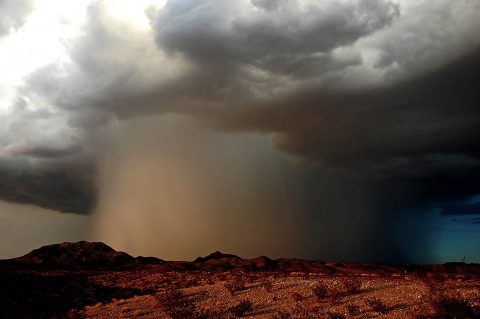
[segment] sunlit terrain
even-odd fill
[[[134,258],[100,243],[78,242],[44,247],[22,257],[0,263],[2,286],[0,290],[1,303],[0,310],[7,318],[27,317],[42,318],[212,318],[351,318],[478,318],[480,314],[480,265],[459,263],[425,266],[414,265],[400,266],[381,264],[356,264],[330,263],[289,259],[273,260],[263,256],[253,259],[242,259],[236,256],[217,252],[205,257],[200,257],[192,262],[171,262],[145,257]]]

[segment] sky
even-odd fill
[[[15,257],[47,243],[96,239],[133,255],[151,255],[166,259],[190,259],[218,250],[252,258],[260,255],[357,262],[432,263],[455,261],[480,262],[480,105],[480,3],[475,0],[359,0],[227,0],[78,0],[0,0],[0,229],[5,239],[0,245],[0,258]]]

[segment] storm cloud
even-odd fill
[[[404,247],[393,237],[396,230],[410,227],[409,216],[418,216],[428,226],[427,212],[438,211],[445,215],[475,214],[476,207],[463,205],[480,193],[478,182],[480,161],[480,94],[478,90],[480,63],[480,9],[477,1],[306,1],[295,0],[209,1],[179,0],[145,8],[146,25],[138,26],[111,14],[113,7],[109,1],[90,1],[84,9],[84,20],[78,33],[62,42],[63,57],[28,72],[0,115],[0,199],[31,204],[66,212],[88,214],[112,202],[102,199],[112,187],[108,180],[114,173],[103,160],[117,156],[108,145],[117,143],[124,160],[145,153],[152,172],[159,173],[153,159],[163,162],[163,157],[150,149],[157,148],[177,155],[181,163],[183,156],[204,158],[204,162],[190,164],[200,170],[213,170],[195,138],[185,137],[205,134],[217,142],[205,148],[218,163],[231,163],[222,157],[225,139],[236,145],[236,136],[253,135],[274,148],[268,152],[280,169],[280,174],[299,190],[288,188],[288,212],[294,211],[305,234],[299,246],[310,243],[313,248],[303,255],[315,256],[315,243],[330,241],[332,233],[318,234],[317,227],[340,229],[348,224],[353,235],[344,239],[344,253],[351,248],[352,238],[366,229],[374,229],[363,244],[374,248],[363,256],[410,261]],[[171,114],[188,118],[194,125],[182,125],[168,134],[178,137],[179,149],[170,147],[177,139],[164,139],[160,128],[140,129],[142,121],[154,118],[171,118]],[[12,29],[21,28],[31,6],[3,2],[5,17],[0,13],[0,34],[7,35]],[[246,206],[260,216],[270,200],[257,200],[263,204]],[[265,154],[261,155],[238,155],[241,160],[263,163]],[[131,147],[143,139],[159,141],[142,149]],[[410,241],[428,241],[428,235],[414,233]],[[112,132],[132,131],[121,139],[112,137]],[[378,237],[385,238],[386,249],[375,243]],[[246,189],[260,182],[253,179],[242,186]],[[237,176],[223,166],[218,170]],[[168,124],[158,119],[159,126]]]
[[[71,212],[81,214],[88,214],[93,208],[95,197],[95,190],[92,164],[87,164],[75,161],[71,162],[29,163],[25,161],[16,161],[13,163],[4,160],[0,162],[0,178],[2,182],[0,185],[0,195],[3,200],[18,203],[34,205],[55,210],[66,213]]]

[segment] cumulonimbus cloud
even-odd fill
[[[223,131],[258,132],[271,135],[278,148],[293,155],[326,165],[386,178],[402,179],[428,185],[440,177],[455,181],[456,172],[475,172],[478,167],[479,146],[478,135],[479,120],[477,83],[478,79],[479,43],[477,34],[480,18],[475,1],[456,2],[439,0],[417,5],[414,1],[327,1],[323,2],[287,0],[281,1],[169,1],[160,9],[150,11],[151,29],[141,31],[109,16],[107,3],[95,0],[88,8],[83,32],[66,46],[70,63],[54,63],[32,72],[18,94],[18,105],[0,119],[9,129],[0,139],[0,146],[4,151],[21,141],[28,141],[29,148],[12,154],[39,166],[54,163],[71,170],[72,166],[62,164],[77,157],[87,168],[92,156],[82,157],[85,153],[94,152],[95,139],[107,123],[150,114],[181,113],[207,120],[213,128]],[[54,200],[43,201],[44,193],[16,197],[17,186],[2,198],[85,213],[91,205],[55,205]],[[469,181],[456,196],[469,196],[479,190]],[[25,169],[16,184],[36,179],[32,169]],[[58,183],[76,190],[77,180],[74,174]],[[78,203],[74,191],[63,194],[66,198],[73,194],[70,203]],[[95,176],[94,168],[80,180]],[[47,185],[50,180],[47,173],[42,181]],[[90,188],[81,199],[95,192]],[[4,174],[9,174],[10,167],[3,166]]]

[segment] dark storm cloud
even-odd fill
[[[40,146],[16,155],[62,162],[59,158],[80,156],[95,140],[95,133],[113,119],[123,121],[146,114],[177,113],[189,114],[210,121],[213,127],[226,131],[259,132],[271,135],[275,146],[288,153],[330,167],[354,172],[366,179],[381,179],[386,183],[395,181],[400,189],[415,189],[407,204],[420,201],[428,206],[445,194],[455,200],[467,197],[478,190],[474,183],[479,164],[479,96],[477,91],[479,62],[474,14],[469,2],[433,1],[408,10],[389,0],[312,2],[287,0],[221,1],[170,1],[156,13],[151,13],[152,33],[143,33],[112,19],[103,1],[96,1],[88,8],[87,21],[80,37],[66,46],[72,65],[54,63],[31,74],[22,93],[32,100],[37,96],[55,106],[54,111],[35,111],[19,104],[17,120],[10,123],[10,127],[22,133],[28,116],[37,123],[64,113],[68,129],[80,136],[83,146],[71,145],[71,139],[47,148]],[[41,193],[50,200],[42,202],[40,195],[28,197],[46,207],[57,196]],[[76,174],[65,179],[69,189],[77,189]],[[3,197],[14,198],[19,186]],[[443,183],[454,183],[456,191],[452,192]],[[93,178],[87,173],[78,182]],[[34,173],[32,169],[23,171],[23,176]],[[1,146],[10,144],[0,136]],[[49,145],[42,139],[36,145]],[[60,130],[51,135],[64,136]],[[42,180],[48,185],[47,173]],[[77,201],[74,195],[67,201]]]
[[[450,202],[445,204],[441,206],[442,211],[441,213],[445,215],[480,215],[480,203],[471,203],[467,201],[457,201],[455,202]],[[477,219],[473,221],[476,221],[480,223],[478,219]]]
[[[7,156],[3,155],[0,159],[0,199],[6,201],[33,205],[68,213],[86,214],[90,213],[94,205],[96,196],[95,183],[95,167],[92,158],[82,153],[82,145],[74,144],[62,148],[42,145],[25,145],[13,145],[3,149]]]
[[[472,196],[466,197],[444,202],[442,204],[440,207],[441,211],[441,214],[446,215],[459,215],[457,216],[466,215],[480,215],[480,195],[475,194]],[[480,217],[476,217],[471,220],[472,223],[480,222]]]
[[[78,154],[82,151],[82,146],[78,144],[74,144],[64,147],[39,146],[29,146],[21,147],[13,153],[15,155],[19,155],[26,156],[34,158],[40,158],[47,159],[68,157],[73,155]]]
[[[23,25],[27,17],[32,9],[32,4],[30,0],[0,0],[0,37],[9,34],[11,30],[17,29]]]
[[[61,66],[51,65],[37,71],[29,77],[29,88],[43,96],[47,96],[54,104],[69,112],[69,124],[73,127],[90,128],[102,125],[113,117],[124,118],[150,113],[171,112],[208,114],[215,112],[216,107],[253,99],[274,89],[270,80],[258,79],[256,73],[269,72],[282,74],[303,80],[359,64],[363,61],[357,51],[344,54],[333,51],[337,47],[354,42],[360,38],[388,26],[399,14],[398,7],[389,1],[361,2],[353,6],[332,2],[324,6],[301,7],[296,1],[282,2],[281,10],[273,13],[260,11],[248,5],[249,16],[235,18],[237,5],[228,1],[199,2],[181,1],[167,3],[153,23],[158,48],[154,48],[158,56],[165,51],[170,59],[178,54],[182,57],[172,64],[187,65],[175,75],[167,78],[162,70],[170,67],[167,61],[142,61],[143,56],[138,56],[138,52],[152,50],[141,43],[142,39],[126,26],[110,20],[102,1],[90,6],[87,13],[88,20],[82,37],[68,49],[76,67],[66,76]],[[153,69],[158,71],[148,78],[143,78],[143,74]],[[143,63],[153,64],[146,70],[141,68]]]
[[[459,207],[457,203],[466,201],[473,195],[480,193],[479,177],[480,155],[480,93],[477,88],[480,81],[480,74],[474,70],[480,70],[480,53],[478,49],[426,75],[385,87],[356,91],[308,90],[277,101],[243,108],[236,113],[225,112],[219,123],[226,129],[253,130],[273,134],[273,140],[276,146],[290,153],[327,166],[343,168],[373,182],[370,186],[380,195],[377,203],[383,212],[389,211],[422,209],[427,211],[436,207],[442,209],[444,214],[470,214],[477,210],[472,206]],[[395,197],[396,188],[403,194],[401,199]]]
[[[251,10],[243,14],[240,8],[228,1],[190,1],[170,1],[159,14],[154,23],[158,45],[169,52],[178,52],[199,63],[206,63],[244,65],[252,65],[270,72],[287,74],[299,77],[306,77],[337,68],[343,68],[347,65],[359,63],[358,58],[350,61],[337,61],[330,51],[334,49],[352,43],[361,38],[387,26],[400,14],[398,6],[389,1],[378,0],[374,1],[361,1],[352,3],[332,2],[303,5],[296,1],[253,1],[254,5],[268,10]],[[239,10],[241,14],[231,15],[234,10]]]
[[[95,192],[93,182],[93,167],[89,164],[77,162],[58,162],[41,165],[33,164],[28,161],[17,161],[0,160],[0,199],[7,201],[33,205],[65,212],[85,214],[90,212],[94,204]]]
[[[437,170],[462,168],[471,169],[478,167],[480,151],[480,112],[478,108],[480,101],[480,94],[477,87],[480,80],[480,75],[476,70],[480,69],[480,50],[474,51],[441,68],[417,78],[389,86],[365,90],[339,91],[316,89],[309,90],[262,105],[254,105],[225,113],[221,123],[236,129],[257,130],[276,134],[275,143],[281,148],[294,154],[336,165],[352,167],[360,166],[373,169],[384,170],[392,169],[407,175],[431,174]]]
[[[288,0],[252,0],[252,5],[253,3],[256,7],[261,8],[265,10],[273,10],[277,9],[285,4]]]

